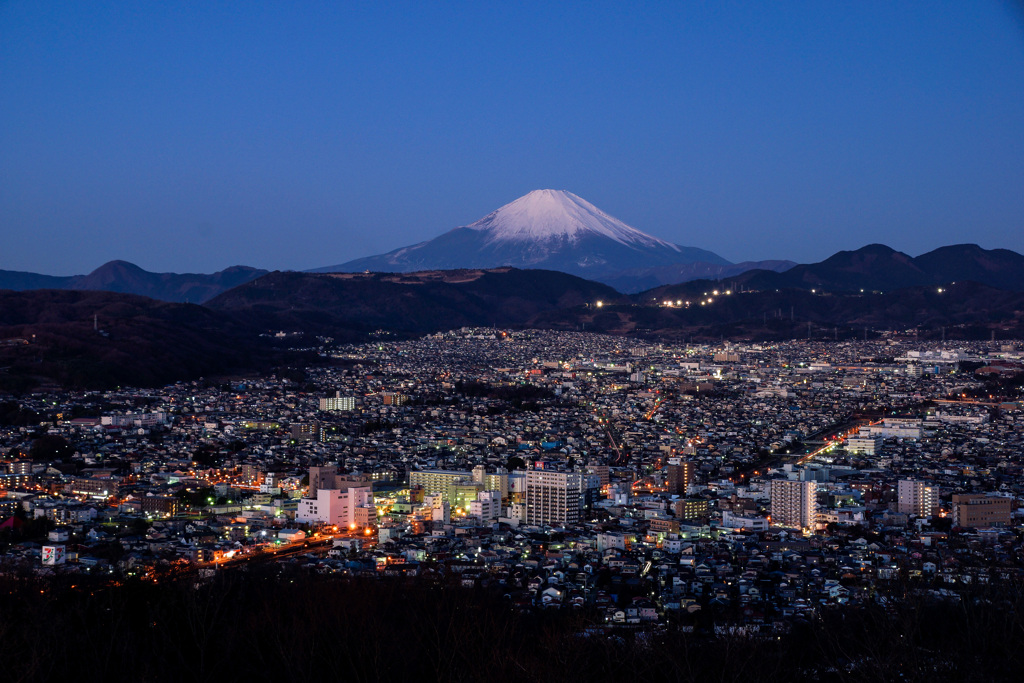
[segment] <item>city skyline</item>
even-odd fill
[[[840,8],[797,3],[772,8],[586,5],[478,5],[463,8],[390,5],[368,8],[250,6],[242,16],[225,5],[140,7],[6,4],[1,8],[0,141],[0,220],[7,229],[1,268],[68,276],[120,257],[156,272],[212,272],[237,263],[272,269],[313,269],[423,241],[470,222],[534,189],[551,187],[574,192],[646,233],[679,244],[707,249],[733,261],[779,258],[810,263],[876,241],[915,256],[946,244],[967,243],[1024,251],[1024,78],[1024,19],[1017,5],[992,1],[965,6],[917,2],[895,8],[872,3]]]

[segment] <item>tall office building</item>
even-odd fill
[[[526,473],[526,523],[532,525],[565,525],[577,523],[580,519],[583,502],[584,475],[579,473],[532,470]]]
[[[935,486],[930,486],[926,482],[914,480],[899,480],[898,487],[897,512],[920,517],[929,517],[937,512],[939,501],[939,488]]]
[[[483,465],[478,465],[472,469],[472,481],[484,484],[484,490],[490,491],[495,490],[500,491],[502,499],[507,498],[509,490],[508,483],[508,472],[503,468],[498,467],[495,473],[488,473]]]
[[[339,474],[337,465],[324,465],[322,466],[310,466],[309,471],[309,484],[305,498],[316,498],[320,490],[327,489],[346,490],[350,488],[372,485],[372,477],[365,474]]]
[[[794,527],[805,529],[813,529],[816,523],[817,503],[816,499],[817,489],[817,481],[798,481],[777,479],[771,481],[771,522],[773,526]]]

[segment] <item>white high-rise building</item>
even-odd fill
[[[814,529],[817,519],[817,481],[796,481],[776,479],[771,481],[771,522],[773,526],[792,527],[804,529]]]
[[[920,517],[928,517],[934,515],[939,505],[939,488],[935,486],[930,486],[926,482],[914,480],[899,480],[898,485],[897,512]]]
[[[540,470],[531,470],[526,473],[526,523],[530,525],[566,525],[579,522],[584,500],[583,493],[584,475],[577,473],[551,472]]]

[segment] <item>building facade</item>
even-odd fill
[[[344,489],[318,489],[316,498],[304,498],[300,500],[295,520],[301,523],[320,523],[350,528],[364,526],[375,521],[376,516],[373,501],[372,487],[367,486]]]
[[[805,529],[814,529],[817,521],[817,481],[771,480],[771,524],[775,526],[790,527]]]
[[[1001,527],[1007,526],[1011,523],[1012,509],[1012,500],[1006,497],[976,494],[953,494],[952,499],[952,506],[953,526],[972,528]]]
[[[897,512],[920,517],[929,517],[937,512],[939,500],[939,487],[929,485],[925,482],[914,480],[899,480],[897,494]]]
[[[583,497],[584,475],[577,473],[553,472],[536,470],[526,472],[526,523],[532,525],[569,525],[579,522],[583,505]]]
[[[319,406],[321,411],[340,412],[355,410],[356,404],[355,397],[351,396],[341,396],[339,391],[334,397],[319,398]]]
[[[693,463],[689,461],[681,461],[676,463],[670,462],[666,467],[666,475],[667,493],[681,495],[686,493],[688,487],[692,482],[694,470]]]

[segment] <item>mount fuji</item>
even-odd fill
[[[700,263],[727,266],[733,265],[713,252],[697,248],[680,246],[644,233],[613,217],[571,192],[545,189],[531,192],[466,226],[455,228],[431,240],[375,256],[357,259],[338,265],[316,269],[311,272],[402,272],[510,266],[521,268],[557,270],[590,279],[602,281],[624,271],[663,266]]]

